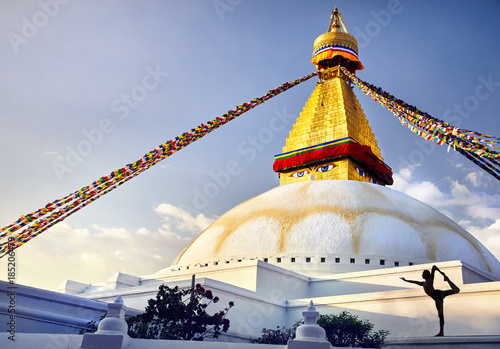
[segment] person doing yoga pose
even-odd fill
[[[423,287],[426,294],[434,300],[436,305],[440,322],[440,332],[435,336],[444,336],[444,298],[450,295],[456,294],[460,292],[460,290],[435,264],[430,272],[425,269],[422,274],[424,281],[420,281],[408,280],[403,277],[400,277],[403,281],[416,284]],[[451,289],[445,290],[439,290],[434,288],[434,277],[435,271],[440,272],[444,277],[444,281],[450,285]]]

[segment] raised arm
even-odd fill
[[[432,269],[433,274],[435,272],[433,271],[438,271],[440,273],[444,276],[445,276],[445,272],[444,274],[438,267],[434,265]]]
[[[444,277],[444,273],[435,265],[433,265],[431,272],[431,277],[433,281],[434,277],[435,271],[437,271],[443,275]]]
[[[442,274],[442,277],[443,275],[445,281],[448,281],[449,280],[446,274],[440,270],[437,266],[434,265],[433,267],[433,271],[435,270]]]
[[[423,286],[424,284],[424,282],[412,280],[408,280],[403,277],[400,277],[400,279],[406,282],[416,284],[420,286]]]

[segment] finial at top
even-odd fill
[[[327,32],[319,36],[314,42],[312,63],[314,63],[319,70],[324,70],[334,66],[342,66],[353,73],[357,70],[362,70],[363,66],[359,59],[358,52],[358,43],[355,37],[348,33],[341,16],[341,14],[336,6],[331,15],[330,25]]]
[[[332,12],[330,24],[327,32],[340,32],[340,23],[345,33],[348,33],[346,28],[341,17],[341,12],[338,11],[337,7],[335,7],[335,8]]]

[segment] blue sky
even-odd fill
[[[500,4],[496,1],[320,1],[248,0],[184,1],[42,0],[38,1],[1,1],[0,22],[0,88],[1,224],[5,226],[52,201],[58,199],[135,160],[158,145],[253,98],[258,97],[282,83],[308,74],[316,69],[310,62],[314,39],[326,31],[333,6],[338,6],[348,31],[358,38],[364,70],[357,75],[436,117],[461,127],[499,136],[500,57]],[[53,289],[66,279],[84,282],[101,282],[117,271],[144,276],[167,266],[184,247],[212,221],[235,205],[279,185],[277,175],[272,171],[273,155],[280,153],[288,133],[314,88],[313,78],[249,112],[169,158],[32,240],[17,251],[18,283]],[[452,150],[425,142],[402,126],[396,117],[366,96],[355,91],[379,143],[385,162],[395,170],[394,188],[415,197],[440,210],[475,235],[500,258],[500,183]],[[278,118],[284,127],[269,133],[271,120]],[[1,261],[1,278],[6,278],[6,261]]]

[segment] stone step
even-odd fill
[[[445,349],[491,349],[495,348],[496,349],[500,348],[500,336],[486,336],[472,336],[428,337],[413,337],[402,339],[386,339],[384,348],[395,349],[412,349],[416,348]]]

